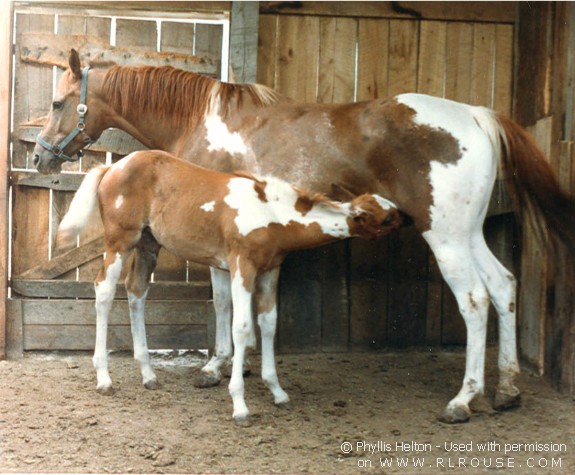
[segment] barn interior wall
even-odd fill
[[[519,7],[517,41],[517,69],[514,102],[514,117],[524,126],[531,127],[539,141],[548,151],[549,160],[563,189],[573,196],[575,192],[575,173],[574,152],[575,130],[574,118],[575,50],[575,5],[570,2],[539,2],[528,4],[520,2]],[[530,361],[547,374],[557,387],[575,394],[575,300],[575,260],[560,243],[551,251],[534,242],[527,242],[529,252],[524,252],[523,275],[531,280],[531,288],[521,290],[520,311],[528,321],[519,322],[521,326],[539,322],[538,338],[522,342],[522,353],[531,357]],[[528,235],[522,241],[533,241]],[[538,260],[539,269],[532,268]],[[538,360],[532,360],[538,354]]]

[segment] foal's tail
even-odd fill
[[[498,113],[495,117],[499,127],[499,131],[503,144],[501,152],[501,162],[503,166],[510,195],[518,211],[525,211],[539,237],[543,239],[545,227],[556,234],[566,246],[571,254],[575,256],[575,201],[569,194],[562,190],[552,170],[543,153],[534,140],[520,125]]]
[[[75,195],[66,214],[59,225],[57,236],[57,245],[62,246],[71,244],[81,232],[88,222],[97,202],[97,194],[98,188],[102,179],[109,169],[109,166],[101,166],[90,171],[85,177]]]

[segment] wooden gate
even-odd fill
[[[53,245],[57,227],[85,173],[98,164],[112,163],[128,153],[144,146],[119,130],[106,131],[79,163],[65,164],[65,172],[55,177],[38,175],[32,167],[31,154],[43,117],[48,113],[54,86],[61,72],[52,65],[64,65],[70,47],[78,48],[85,60],[98,54],[122,64],[130,63],[167,64],[218,77],[221,67],[223,31],[229,16],[225,11],[195,15],[170,12],[161,20],[162,12],[140,13],[141,18],[134,18],[136,12],[129,12],[129,18],[116,11],[72,9],[16,5],[15,25],[16,39],[14,100],[14,136],[10,178],[12,189],[12,207],[11,298],[8,302],[9,339],[16,347],[9,348],[16,355],[23,350],[50,349],[82,350],[94,348],[95,321],[93,280],[100,266],[103,247],[101,223],[91,225],[75,249],[63,253]],[[150,348],[208,348],[208,324],[213,321],[207,268],[186,262],[162,250],[150,289],[146,315]],[[127,302],[118,301],[114,305],[110,318],[109,346],[115,349],[132,348]],[[125,300],[125,289],[120,288],[117,295]]]

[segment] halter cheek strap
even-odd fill
[[[39,134],[37,138],[37,143],[47,150],[54,154],[58,158],[64,161],[69,161],[71,162],[79,160],[83,155],[82,149],[77,152],[77,157],[70,157],[63,152],[66,146],[80,134],[84,134],[85,147],[95,142],[85,132],[85,116],[88,110],[86,103],[87,79],[90,66],[86,66],[82,72],[82,78],[80,96],[80,102],[77,107],[77,110],[79,118],[75,129],[70,132],[59,144],[53,145],[44,140]]]

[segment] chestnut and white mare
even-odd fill
[[[290,251],[314,247],[354,236],[372,239],[382,236],[401,226],[404,218],[391,202],[376,195],[364,194],[347,203],[330,202],[322,195],[310,195],[276,178],[258,178],[248,175],[232,175],[205,169],[180,160],[163,151],[141,151],[129,155],[114,165],[96,168],[86,176],[59,227],[58,242],[76,242],[76,237],[89,221],[93,209],[98,202],[103,224],[106,252],[103,266],[96,279],[97,339],[94,357],[98,391],[109,392],[113,386],[108,370],[106,337],[108,316],[123,264],[133,250],[135,257],[126,279],[135,357],[140,364],[144,385],[152,389],[158,382],[150,364],[144,324],[144,306],[150,278],[161,246],[184,259],[206,264],[230,273],[233,308],[233,330],[234,356],[229,390],[233,401],[233,418],[240,424],[247,423],[249,412],[244,399],[243,365],[246,346],[256,346],[252,315],[252,298],[255,293],[257,317],[262,337],[262,378],[271,391],[276,404],[284,404],[290,399],[279,383],[274,360],[273,343],[277,317],[276,290],[281,262]]]
[[[484,364],[488,305],[493,302],[499,317],[499,381],[494,405],[499,409],[519,404],[519,392],[513,383],[519,368],[516,351],[516,281],[487,248],[482,230],[499,163],[506,174],[509,191],[519,211],[525,211],[534,222],[555,232],[575,253],[574,203],[560,188],[541,151],[521,126],[491,110],[419,94],[403,94],[392,98],[338,105],[312,104],[294,102],[261,85],[230,84],[167,67],[126,67],[93,63],[83,76],[78,54],[72,50],[69,60],[70,69],[62,75],[56,90],[52,109],[41,133],[42,141],[34,149],[34,162],[41,173],[58,173],[63,163],[111,126],[125,130],[150,148],[161,149],[205,167],[225,171],[241,169],[264,175],[273,175],[314,192],[330,194],[335,183],[357,194],[368,192],[386,196],[411,217],[436,256],[441,273],[454,294],[467,328],[467,350],[465,374],[460,392],[449,402],[441,418],[450,423],[469,419],[469,402],[484,390]],[[211,270],[217,319],[215,355],[202,371],[216,383],[220,378],[220,367],[231,353],[229,275],[218,270]],[[83,88],[87,108],[79,128],[77,108]]]

